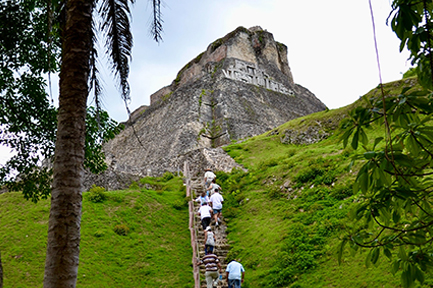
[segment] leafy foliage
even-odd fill
[[[406,47],[411,53],[412,64],[416,66],[416,72],[421,85],[427,89],[433,89],[433,67],[432,42],[433,36],[432,32],[433,26],[432,18],[433,2],[426,0],[419,1],[415,0],[394,0],[392,4],[391,21],[391,28],[401,41],[400,52]]]
[[[17,94],[10,106],[19,109],[3,109],[0,113],[3,117],[0,122],[5,128],[2,132],[0,139],[0,144],[6,145],[17,151],[4,166],[0,167],[0,185],[5,185],[11,191],[22,191],[26,199],[36,202],[40,199],[45,199],[50,195],[52,171],[51,164],[54,153],[54,147],[57,119],[56,121],[57,110],[48,103],[45,92],[41,92],[44,96],[39,99],[43,102],[20,103],[21,94]],[[123,127],[109,117],[108,113],[104,111],[96,111],[93,107],[89,107],[86,119],[87,126],[86,133],[85,167],[93,173],[100,173],[106,169],[105,156],[102,145],[120,132]],[[28,117],[41,111],[45,114],[38,118]],[[26,101],[36,100],[31,95]],[[24,120],[21,122],[17,120],[19,118]]]
[[[36,202],[41,198],[46,198],[50,195],[52,173],[51,164],[53,157],[57,126],[57,110],[50,102],[45,88],[47,84],[43,77],[45,73],[57,72],[60,53],[59,22],[51,20],[60,18],[60,7],[54,2],[49,5],[45,2],[37,1],[14,0],[0,2],[0,98],[2,105],[0,112],[0,144],[10,147],[13,155],[6,165],[0,167],[0,185],[5,185],[10,191],[23,191],[24,197]],[[85,166],[93,173],[98,173],[106,169],[105,158],[101,145],[118,134],[122,127],[112,120],[105,111],[97,111],[90,106],[85,120],[87,125],[86,136]]]
[[[105,162],[105,155],[103,151],[102,145],[111,139],[113,139],[124,127],[123,125],[119,125],[117,122],[110,118],[107,112],[101,110],[97,111],[94,107],[89,107],[87,111],[86,122],[86,137],[85,160],[84,165],[93,173],[97,174],[107,169],[107,166]]]
[[[353,160],[361,160],[363,164],[358,173],[353,187],[355,193],[360,193],[358,203],[349,214],[353,222],[349,233],[340,244],[339,259],[347,242],[355,252],[360,247],[370,248],[366,261],[367,265],[376,264],[381,254],[393,261],[391,272],[395,273],[401,269],[401,283],[403,287],[413,287],[416,281],[423,283],[426,274],[433,266],[433,252],[431,245],[433,238],[431,227],[433,223],[432,173],[433,163],[433,128],[431,118],[433,112],[432,43],[433,38],[432,29],[433,5],[431,1],[406,1],[394,0],[393,5],[393,17],[391,23],[392,28],[401,41],[401,50],[406,46],[411,53],[412,63],[417,65],[416,70],[419,82],[426,90],[420,91],[410,86],[404,87],[398,95],[387,94],[382,87],[382,97],[369,99],[364,96],[365,106],[354,109],[349,115],[349,119],[342,124],[346,131],[341,138],[345,147],[349,144],[355,150],[361,146],[364,152],[356,156]],[[371,140],[365,131],[370,128],[383,129],[384,135]]]
[[[92,186],[89,190],[88,198],[91,202],[98,203],[105,201],[108,198],[106,192],[105,188],[99,186],[93,185]]]

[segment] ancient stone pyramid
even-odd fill
[[[194,163],[194,167],[209,166],[216,170],[230,170],[237,164],[218,147],[237,140],[263,133],[295,118],[326,109],[326,106],[307,89],[294,83],[287,56],[287,47],[283,44],[275,41],[272,34],[258,27],[248,29],[241,27],[210,44],[206,50],[182,68],[172,83],[151,95],[151,105],[141,107],[132,113],[124,131],[106,145],[105,150],[109,168],[101,185],[110,188],[119,188],[133,179],[149,175],[160,175],[166,171],[175,172],[182,169],[184,160],[188,159]]]

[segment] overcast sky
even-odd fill
[[[260,26],[273,34],[275,40],[288,46],[288,60],[295,82],[307,88],[313,93],[330,109],[341,107],[351,103],[379,84],[379,76],[375,51],[371,16],[368,0],[311,0],[307,1],[291,0],[165,0],[163,10],[163,42],[158,44],[153,41],[149,33],[149,25],[151,8],[147,0],[138,0],[132,8],[132,26],[134,43],[130,73],[131,101],[129,105],[131,112],[140,106],[150,104],[150,95],[173,81],[181,68],[206,49],[209,44],[240,26],[247,27]],[[371,0],[374,14],[383,83],[400,79],[402,75],[410,67],[407,52],[399,53],[399,41],[385,21],[390,11],[391,0]],[[102,72],[105,85],[104,106],[112,118],[120,122],[128,119],[125,107],[108,72]],[[10,151],[1,148],[0,153],[1,164]],[[57,99],[57,80],[54,78],[53,91]]]

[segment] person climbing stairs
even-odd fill
[[[215,282],[214,287],[219,288],[228,288],[227,280],[225,278],[225,270],[228,264],[226,260],[227,254],[229,250],[229,246],[227,242],[226,223],[221,215],[218,227],[213,218],[211,222],[211,229],[215,236],[215,244],[213,252],[218,258],[222,267],[222,280],[221,277]],[[197,213],[201,203],[194,202],[194,232],[196,236],[196,246],[198,251],[196,260],[197,262],[205,256],[205,232],[201,224],[200,217]],[[192,179],[191,184],[193,196],[192,199],[195,199],[205,188],[202,182],[202,179]],[[205,274],[206,269],[204,265],[200,265],[199,269],[200,273],[200,288],[207,288]]]

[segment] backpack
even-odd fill
[[[206,199],[206,197],[200,196],[200,205],[202,205],[207,202]]]
[[[205,244],[207,245],[214,246],[215,246],[215,242],[214,233],[210,231],[208,231],[207,234],[207,240]]]

